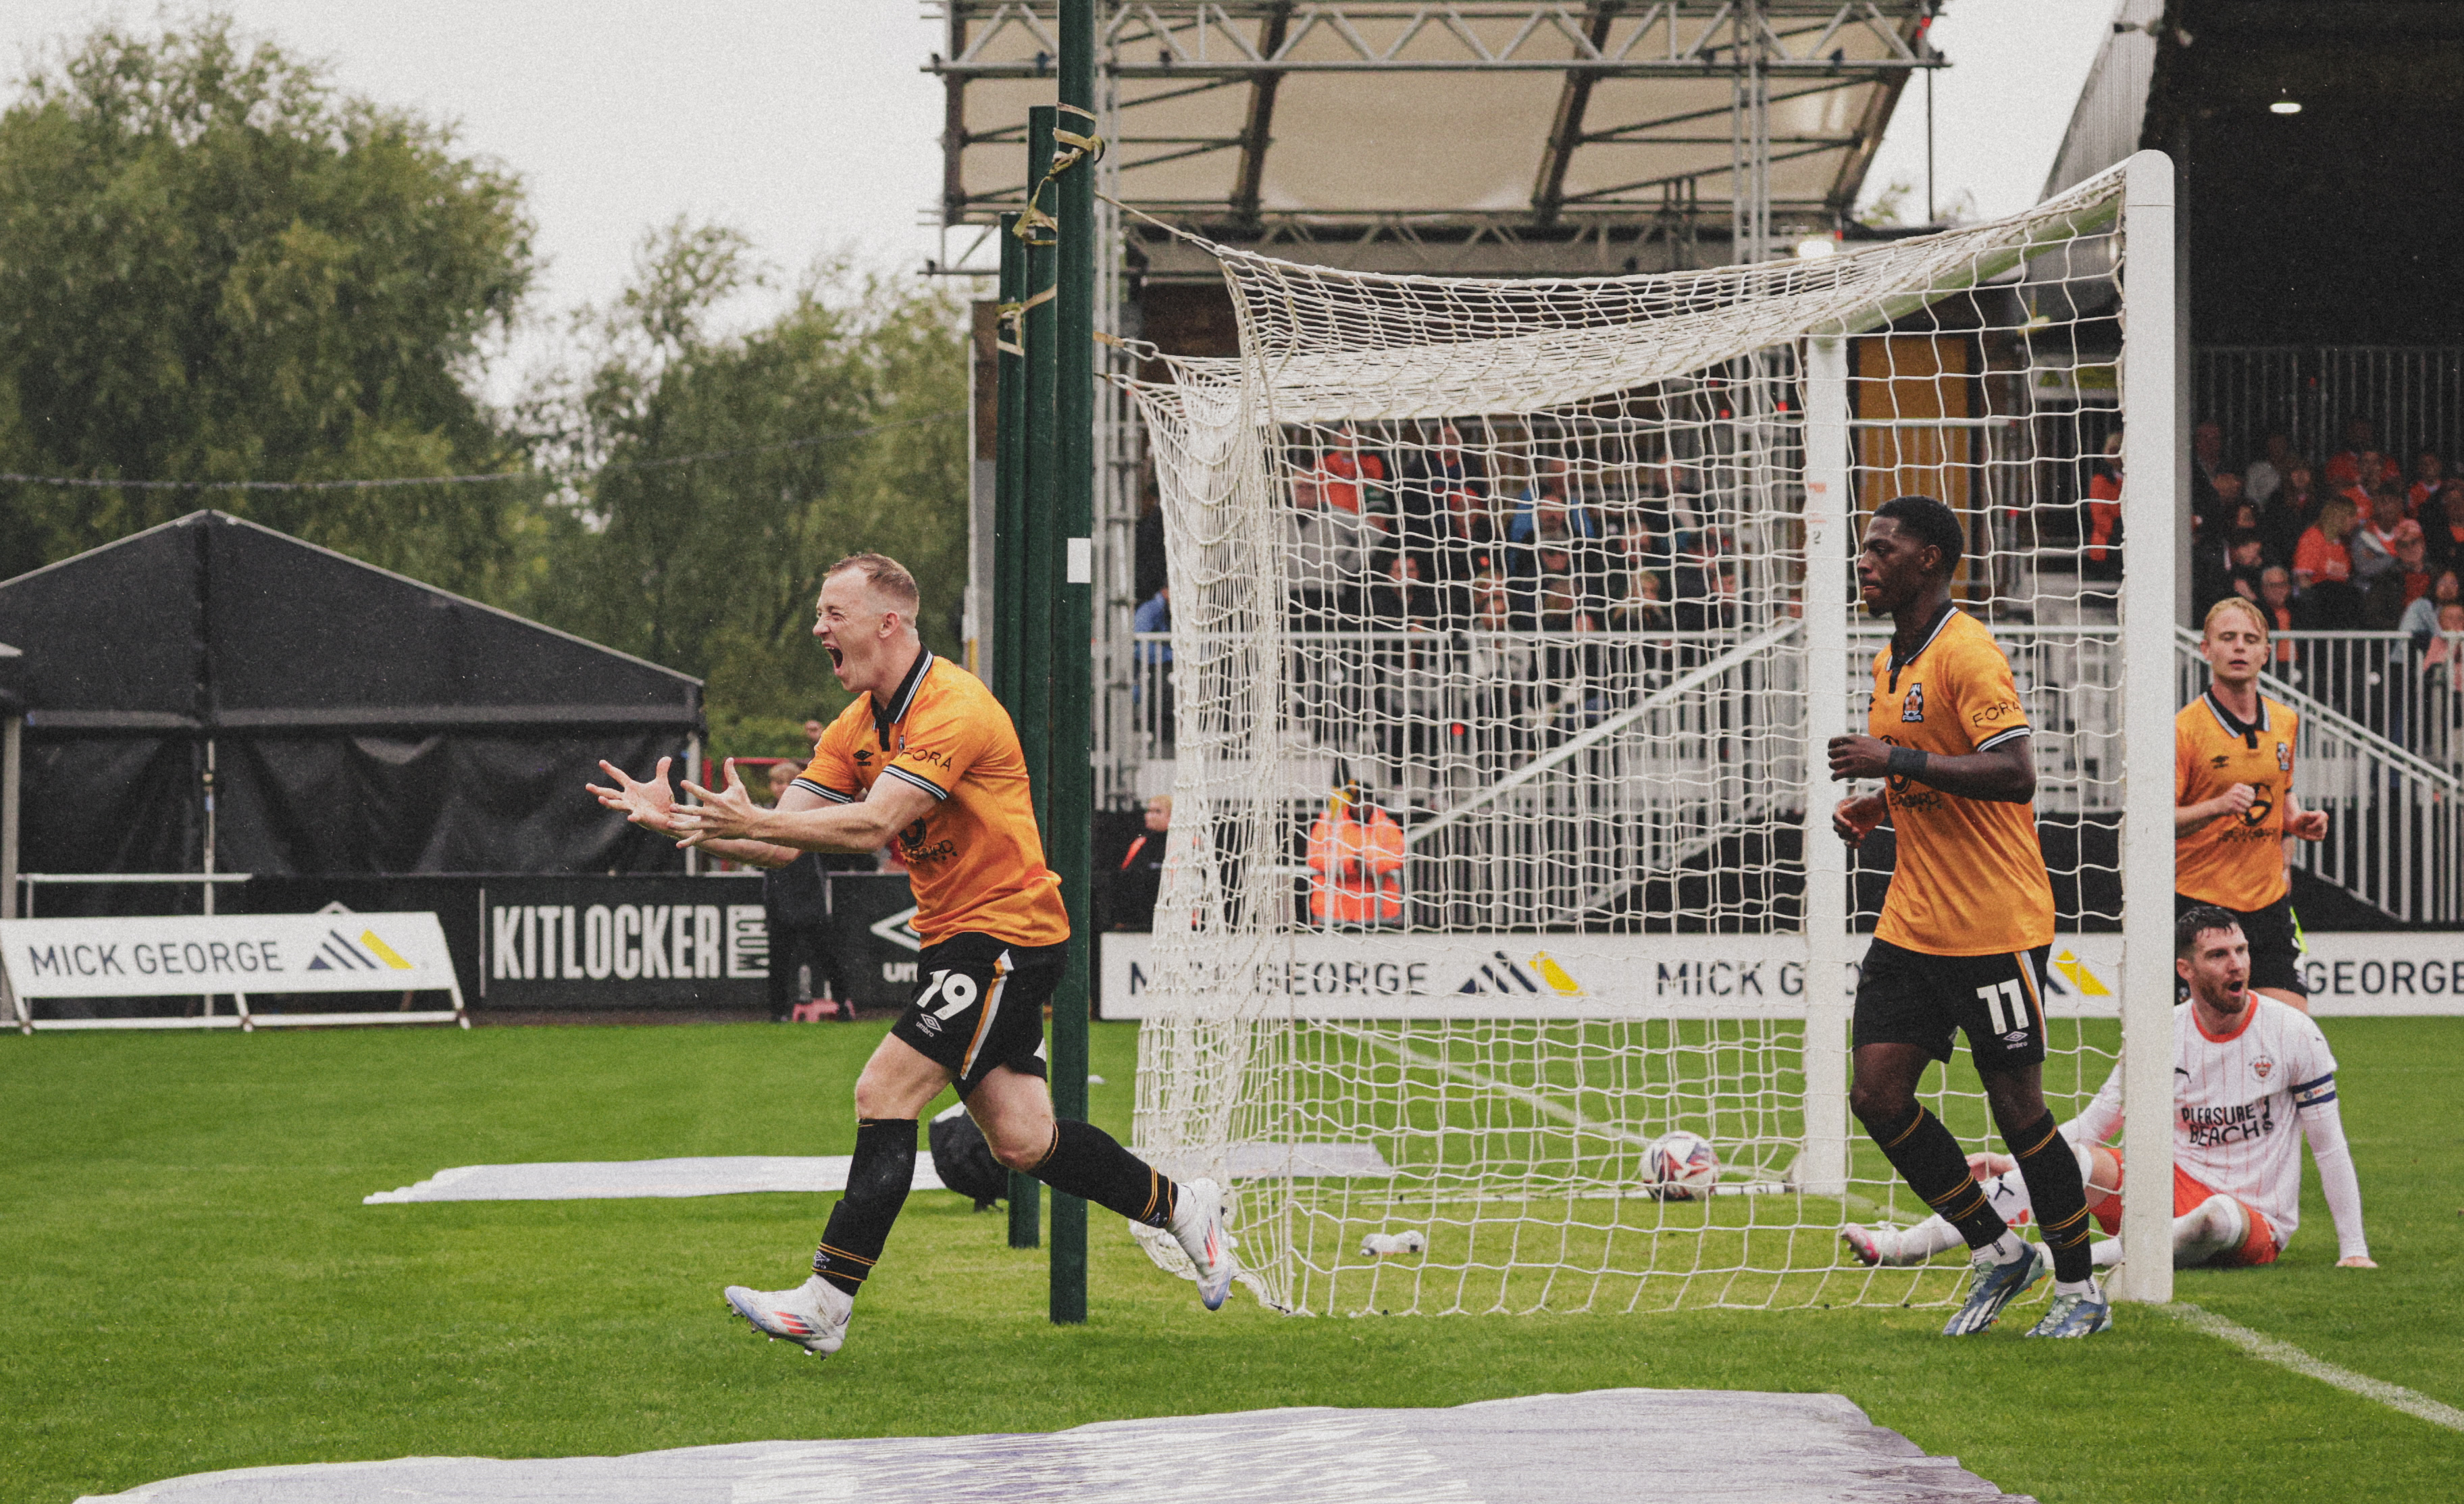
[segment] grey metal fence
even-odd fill
[[[1517,923],[1582,924],[1637,883],[1700,862],[1725,842],[1788,820],[1802,801],[1803,661],[1789,622],[1749,634],[1378,632],[1292,634],[1286,645],[1287,734],[1317,789],[1349,774],[1403,817],[1413,849],[1416,923],[1473,931]],[[2304,804],[2331,813],[2330,840],[2299,844],[2292,860],[2393,917],[2410,922],[2464,923],[2464,634],[2420,643],[2398,633],[2283,633],[2266,689],[2301,714],[2296,786]],[[2034,727],[2040,817],[2069,826],[2108,824],[2121,806],[2119,629],[2111,625],[1997,625]],[[1176,731],[1169,636],[1135,637],[1133,704],[1146,789],[1168,792]],[[2178,699],[2186,705],[2207,683],[2193,636],[2182,633],[2176,658]],[[1851,635],[1851,686],[1859,683],[1882,630],[1861,624]],[[1768,892],[1747,902],[1761,922],[1784,922]],[[1791,865],[1770,850],[1732,861]]]
[[[2192,352],[2194,418],[2221,425],[2230,457],[2256,458],[2271,431],[2286,433],[2296,452],[2318,460],[2341,446],[2345,423],[2356,417],[2371,420],[2381,452],[2405,458],[2427,447],[2453,461],[2464,458],[2464,346],[2204,346]]]

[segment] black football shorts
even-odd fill
[[[2249,945],[2251,972],[2248,985],[2255,989],[2276,989],[2307,998],[2308,990],[2300,969],[2300,949],[2289,892],[2258,910],[2245,911],[2218,905],[2237,921]],[[2176,892],[2176,918],[2206,902]],[[2177,989],[2177,996],[2187,996],[2187,989]]]
[[[1854,1044],[1901,1043],[1922,1047],[1937,1061],[1950,1059],[1956,1031],[1965,1031],[1979,1072],[2008,1070],[2042,1062],[2046,1052],[2043,1005],[2050,945],[2024,951],[1968,956],[1943,956],[1917,952],[1876,938],[1861,967],[1855,1003]]]
[[[892,1034],[952,1073],[962,1100],[994,1068],[1004,1065],[1023,1074],[1045,1078],[1048,1071],[1042,1056],[1045,1011],[1063,973],[1067,946],[1023,947],[979,932],[960,932],[922,950],[917,992],[892,1027]]]

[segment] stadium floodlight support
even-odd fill
[[[1026,590],[1025,525],[1026,457],[1023,324],[1027,251],[1017,231],[1021,216],[1012,212],[1000,217],[1000,271],[996,357],[996,466],[993,555],[994,573],[993,687],[996,696],[1023,728],[1023,722],[1022,654]],[[1025,1172],[1009,1172],[1008,1234],[1011,1248],[1032,1249],[1041,1243],[1041,1184]]]
[[[1094,181],[1098,155],[1094,0],[1060,0],[1059,111],[1073,152],[1056,180],[1059,262],[1054,355],[1058,475],[1050,526],[1062,543],[1062,570],[1054,584],[1049,818],[1044,829],[1048,861],[1059,875],[1070,924],[1067,966],[1053,1002],[1050,1068],[1055,1113],[1079,1121],[1088,1116],[1089,1029],[1091,1007],[1091,906],[1093,549],[1095,460],[1094,366],[1096,232]],[[1051,1215],[1050,1318],[1056,1323],[1083,1323],[1087,1318],[1087,1210],[1083,1199],[1055,1190]]]
[[[2131,529],[2122,588],[2121,625],[2157,662],[2139,664],[2123,682],[2124,794],[2123,865],[2129,911],[2163,897],[2168,918],[2175,879],[2173,683],[2161,655],[2178,619],[2176,533],[2188,515],[2185,344],[2174,165],[2161,151],[2142,150],[2124,166],[2123,225],[2128,250],[2125,341],[2122,363],[2125,527]],[[2131,1301],[2165,1302],[2172,1298],[2171,1179],[2173,951],[2169,926],[2125,921],[2123,1053],[2124,1131],[2133,1183],[2145,1189],[2124,1199],[2123,1239],[2127,1260],[2115,1278],[2115,1296]]]
[[[23,714],[10,714],[0,726],[0,919],[14,919],[17,913]]]

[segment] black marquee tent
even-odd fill
[[[212,868],[261,875],[681,872],[681,854],[601,810],[581,789],[602,755],[639,773],[662,755],[686,756],[703,732],[699,681],[219,512],[207,510],[0,584],[0,639],[24,650],[14,665],[25,704],[20,871],[176,873]]]

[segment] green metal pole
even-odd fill
[[[1023,518],[1024,548],[1019,696],[1013,710],[1026,763],[1038,825],[1048,835],[1052,730],[1050,716],[1051,659],[1056,598],[1050,582],[1057,578],[1063,552],[1053,525],[1059,459],[1054,419],[1056,306],[1051,294],[1057,261],[1051,226],[1036,228],[1026,242],[1024,338],[1025,475]],[[1042,183],[1052,162],[1054,109],[1042,105],[1029,110],[1028,159],[1030,193]],[[1050,190],[1042,195],[1045,213],[1049,213]]]
[[[1083,1121],[1087,1116],[1091,967],[1091,652],[1093,599],[1094,367],[1094,154],[1088,150],[1059,180],[1055,421],[1058,442],[1056,530],[1064,543],[1052,647],[1052,790],[1045,831],[1047,861],[1060,876],[1071,924],[1066,968],[1053,1006],[1050,1055],[1051,1086],[1056,1116]],[[1065,129],[1083,138],[1094,137],[1094,0],[1060,0],[1059,100]],[[1081,1199],[1056,1192],[1051,1212],[1050,1320],[1076,1324],[1087,1319],[1087,1207]]]
[[[1025,480],[1025,370],[1022,330],[1007,314],[1023,302],[1025,280],[1025,250],[1015,235],[1018,214],[1001,215],[999,304],[1004,315],[997,325],[997,397],[994,548],[994,599],[991,688],[1016,720],[1018,713],[1020,634],[1025,584],[1023,531]]]
[[[1016,722],[1021,712],[1020,687],[1023,637],[1022,625],[1026,590],[1024,519],[1026,478],[1026,368],[1020,328],[1005,318],[998,327],[996,457],[994,559],[993,689]],[[1009,1174],[1009,1245],[1014,1248],[1035,1248],[1041,1243],[1041,1183],[1021,1171]],[[1001,216],[999,299],[1004,310],[1016,307],[1024,298],[1026,251],[1015,233],[1018,214]]]

